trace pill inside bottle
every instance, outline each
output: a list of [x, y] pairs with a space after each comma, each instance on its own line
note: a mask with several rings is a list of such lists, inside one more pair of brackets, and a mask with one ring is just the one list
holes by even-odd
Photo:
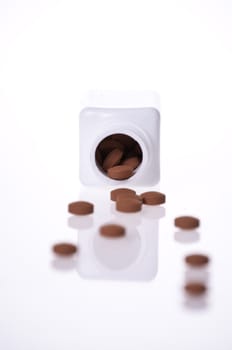
[[95, 153], [95, 161], [98, 168], [102, 173], [111, 178], [117, 180], [124, 180], [133, 176], [141, 164], [143, 159], [143, 155], [142, 150], [138, 142], [128, 135], [120, 133], [116, 134], [112, 134], [104, 138], [97, 146]]

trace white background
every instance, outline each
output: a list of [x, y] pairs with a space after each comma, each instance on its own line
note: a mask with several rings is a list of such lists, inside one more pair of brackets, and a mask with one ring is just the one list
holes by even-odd
[[[232, 318], [231, 247], [232, 243], [231, 206], [231, 153], [232, 27], [232, 1], [180, 1], [135, 1], [110, 1], [0, 0], [0, 92], [1, 216], [0, 291], [0, 347], [5, 350], [72, 349], [184, 349], [189, 350], [203, 348], [228, 350], [232, 348], [231, 322]], [[156, 89], [161, 97], [161, 176], [160, 189], [167, 194], [166, 215], [160, 222], [158, 259], [159, 263], [157, 277], [151, 282], [114, 282], [82, 279], [76, 270], [64, 272], [51, 267], [52, 256], [50, 250], [51, 245], [60, 239], [76, 242], [77, 234], [67, 224], [67, 203], [78, 198], [78, 123], [79, 103], [82, 91], [94, 88], [115, 89]], [[181, 288], [184, 282], [185, 268], [182, 260], [187, 253], [197, 251], [208, 253], [213, 260], [208, 272], [209, 292], [206, 305], [196, 310], [186, 306]], [[175, 240], [173, 217], [185, 213], [199, 216], [202, 222], [199, 241], [187, 244]]]

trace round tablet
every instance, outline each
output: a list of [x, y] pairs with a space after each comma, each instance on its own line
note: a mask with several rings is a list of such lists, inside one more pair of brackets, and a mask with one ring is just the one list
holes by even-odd
[[121, 188], [113, 190], [110, 193], [110, 197], [112, 201], [116, 201], [118, 195], [124, 194], [129, 196], [130, 195], [136, 195], [136, 192], [133, 190], [126, 188]]
[[144, 204], [149, 205], [159, 205], [165, 203], [166, 198], [164, 194], [159, 192], [153, 191], [148, 191], [150, 192], [145, 192], [140, 195], [142, 199]]
[[142, 205], [142, 201], [139, 201], [138, 199], [131, 197], [129, 198], [125, 198], [116, 201], [116, 210], [121, 211], [119, 212], [131, 213], [141, 211]]
[[68, 205], [68, 212], [75, 215], [87, 215], [93, 213], [94, 209], [94, 205], [92, 203], [84, 201], [76, 201], [78, 202], [73, 202]]
[[198, 296], [203, 294], [205, 293], [207, 289], [205, 285], [202, 283], [192, 282], [187, 284], [186, 284], [184, 288], [187, 293], [194, 296]]
[[124, 165], [119, 165], [108, 169], [107, 173], [110, 178], [117, 180], [122, 180], [130, 178], [133, 174], [133, 169], [131, 167]]
[[123, 193], [118, 195], [117, 196], [116, 202], [117, 201], [125, 200], [127, 198], [132, 198], [136, 199], [141, 202], [142, 202], [142, 200], [141, 196], [140, 196], [136, 194], [130, 194], [132, 193], [128, 194]]
[[109, 224], [101, 226], [99, 230], [101, 235], [103, 236], [110, 237], [115, 237], [113, 238], [121, 237], [125, 235], [125, 228], [122, 226], [114, 224]]
[[209, 262], [210, 261], [208, 256], [200, 254], [194, 254], [186, 256], [185, 261], [188, 265], [195, 267], [202, 267], [208, 264]]
[[136, 169], [139, 165], [141, 162], [138, 157], [134, 156], [136, 157], [130, 157], [125, 159], [125, 160], [120, 164], [129, 166], [133, 169]]
[[109, 153], [108, 154], [104, 160], [103, 164], [102, 166], [104, 170], [108, 170], [108, 169], [113, 167], [114, 166], [119, 164], [121, 159], [123, 155], [123, 151], [119, 149], [116, 148]]
[[198, 218], [190, 216], [183, 216], [175, 218], [174, 223], [175, 226], [186, 230], [190, 229], [194, 229], [200, 226], [200, 220]]
[[55, 244], [52, 249], [54, 250], [52, 251], [58, 255], [67, 256], [69, 256], [75, 254], [77, 250], [77, 247], [75, 245], [68, 243], [57, 243], [59, 244]]

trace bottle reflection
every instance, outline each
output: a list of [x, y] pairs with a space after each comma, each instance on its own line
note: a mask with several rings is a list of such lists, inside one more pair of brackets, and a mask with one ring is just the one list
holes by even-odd
[[81, 216], [75, 215], [77, 216], [73, 215], [67, 219], [67, 223], [70, 228], [79, 230], [83, 230], [88, 229], [92, 227], [94, 222], [93, 215]]
[[95, 234], [93, 240], [93, 249], [96, 260], [100, 265], [103, 269], [110, 270], [122, 270], [127, 269], [136, 262], [137, 257], [138, 258], [141, 248], [141, 237], [136, 229], [132, 229], [127, 231], [126, 236], [114, 239], [104, 237], [99, 234]]
[[162, 206], [154, 206], [144, 205], [142, 211], [143, 215], [146, 219], [155, 220], [155, 219], [158, 220], [164, 217], [165, 217], [166, 212], [164, 207]]
[[[165, 209], [160, 207], [151, 207], [145, 206], [141, 212], [135, 213], [122, 213], [115, 210], [115, 204], [108, 199], [104, 200], [100, 196], [95, 197], [95, 203], [94, 221], [91, 226], [82, 228], [78, 225], [78, 245], [80, 249], [77, 261], [77, 270], [81, 278], [111, 280], [115, 280], [148, 281], [154, 279], [157, 273], [158, 265], [158, 237], [159, 219], [165, 215]], [[101, 236], [99, 232], [99, 226], [108, 223], [123, 225], [126, 229], [126, 233], [124, 237], [116, 238], [109, 238]], [[86, 197], [90, 197], [89, 191]], [[74, 227], [73, 222], [69, 226]]]
[[75, 269], [76, 265], [76, 258], [72, 257], [57, 257], [59, 256], [55, 257], [54, 258], [51, 262], [51, 267], [55, 270], [63, 272], [72, 271]]

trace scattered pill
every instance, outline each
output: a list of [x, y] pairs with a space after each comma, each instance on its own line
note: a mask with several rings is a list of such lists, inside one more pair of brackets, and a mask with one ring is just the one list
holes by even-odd
[[210, 260], [208, 256], [200, 254], [194, 254], [186, 256], [185, 261], [188, 265], [195, 267], [202, 267], [208, 264]]
[[93, 213], [94, 209], [94, 205], [92, 203], [84, 201], [76, 201], [78, 202], [73, 202], [68, 205], [68, 212], [75, 215], [87, 215]]
[[72, 255], [77, 252], [77, 247], [75, 245], [68, 243], [58, 243], [53, 246], [53, 252], [57, 254], [58, 255], [64, 256], [68, 256]]
[[149, 205], [159, 205], [165, 203], [166, 198], [164, 194], [159, 192], [153, 191], [148, 191], [150, 192], [145, 192], [140, 195], [142, 199], [144, 204]]
[[129, 198], [124, 198], [121, 200], [117, 200], [116, 203], [116, 210], [121, 211], [119, 212], [131, 213], [141, 211], [142, 205], [142, 201], [139, 201], [138, 199], [131, 197]]
[[190, 229], [194, 229], [200, 226], [200, 220], [198, 218], [190, 216], [183, 216], [175, 218], [174, 222], [175, 226], [186, 230]]
[[136, 195], [136, 192], [134, 190], [126, 188], [120, 188], [118, 189], [112, 190], [110, 193], [110, 197], [112, 201], [116, 201], [118, 195], [123, 195], [121, 194], [125, 195], [124, 194], [129, 196], [130, 195]]
[[122, 193], [123, 194], [119, 194], [117, 197], [116, 201], [119, 201], [124, 200], [128, 198], [132, 198], [136, 199], [142, 203], [142, 199], [141, 196], [140, 196], [136, 194], [130, 194], [132, 193], [128, 194]]
[[107, 224], [109, 225], [105, 225], [101, 226], [99, 230], [101, 235], [108, 237], [117, 238], [117, 237], [121, 237], [125, 235], [125, 228], [122, 226], [114, 224]]
[[198, 296], [203, 294], [205, 293], [207, 289], [205, 285], [202, 283], [192, 282], [187, 284], [186, 284], [184, 288], [187, 293], [194, 296]]

